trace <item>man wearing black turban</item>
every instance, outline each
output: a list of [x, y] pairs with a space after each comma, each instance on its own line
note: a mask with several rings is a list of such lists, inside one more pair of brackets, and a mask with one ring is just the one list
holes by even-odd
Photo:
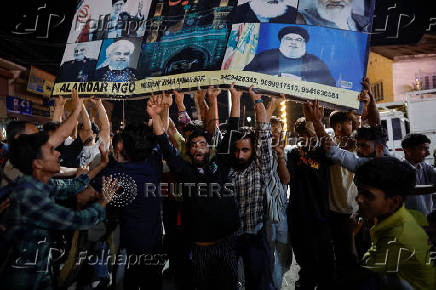
[[300, 26], [287, 26], [280, 30], [277, 37], [280, 41], [280, 47], [276, 49], [272, 49], [264, 51], [256, 55], [253, 59], [244, 69], [246, 71], [253, 71], [276, 76], [287, 77], [299, 80], [314, 82], [331, 86], [336, 86], [336, 82], [325, 63], [315, 55], [306, 53], [306, 45], [310, 39], [308, 32]]

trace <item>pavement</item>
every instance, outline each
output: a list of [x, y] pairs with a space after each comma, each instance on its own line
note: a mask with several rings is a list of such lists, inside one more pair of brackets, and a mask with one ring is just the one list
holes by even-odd
[[[298, 279], [298, 272], [300, 268], [298, 265], [295, 261], [295, 257], [293, 257], [293, 262], [289, 271], [284, 274], [281, 290], [294, 290], [295, 288], [295, 283]], [[167, 277], [164, 276], [164, 285], [163, 290], [175, 290], [175, 286], [173, 281]], [[245, 290], [245, 288], [241, 286], [239, 290]]]

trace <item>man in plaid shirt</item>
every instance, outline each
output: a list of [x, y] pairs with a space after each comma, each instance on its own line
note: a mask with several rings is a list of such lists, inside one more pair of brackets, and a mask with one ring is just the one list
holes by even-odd
[[272, 289], [272, 281], [270, 261], [270, 251], [263, 228], [264, 224], [266, 191], [267, 182], [272, 173], [272, 159], [271, 126], [267, 119], [267, 114], [260, 95], [255, 93], [251, 86], [249, 93], [251, 98], [254, 103], [256, 115], [256, 128], [254, 133], [249, 129], [240, 128], [242, 132], [238, 132], [231, 137], [237, 141], [232, 144], [232, 149], [234, 160], [233, 167], [229, 173], [232, 178], [237, 196], [241, 226], [238, 232], [238, 236], [236, 244], [236, 249], [239, 255], [243, 258], [246, 284], [246, 289]]
[[[113, 183], [111, 179], [104, 183], [102, 191], [107, 194], [99, 196], [97, 202], [82, 210], [77, 211], [58, 205], [56, 201], [63, 200], [76, 196], [88, 185], [89, 181], [105, 167], [108, 161], [108, 152], [102, 152], [102, 163], [87, 174], [83, 174], [76, 179], [68, 180], [52, 180], [53, 175], [59, 172], [60, 168], [59, 159], [60, 153], [54, 149], [59, 144], [59, 134], [48, 135], [44, 133], [27, 135], [22, 135], [11, 143], [9, 157], [14, 166], [20, 170], [24, 175], [15, 181], [10, 190], [10, 207], [7, 213], [6, 222], [6, 230], [3, 234], [2, 241], [8, 249], [7, 261], [2, 272], [3, 288], [8, 289], [51, 289], [53, 286], [50, 274], [50, 262], [52, 253], [50, 245], [54, 231], [63, 230], [87, 229], [102, 221], [105, 217], [105, 207], [113, 195], [116, 179]], [[76, 95], [73, 101], [77, 106], [71, 118], [77, 118], [81, 108], [81, 104]]]

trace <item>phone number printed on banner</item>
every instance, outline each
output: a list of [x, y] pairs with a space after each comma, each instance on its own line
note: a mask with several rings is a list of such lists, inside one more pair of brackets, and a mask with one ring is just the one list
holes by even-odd
[[311, 87], [311, 88], [302, 86], [304, 87], [301, 88], [301, 92], [305, 94], [308, 94], [320, 96], [337, 99], [339, 99], [339, 95], [340, 94], [329, 91], [315, 88]]
[[271, 88], [284, 89], [291, 91], [291, 92], [300, 93], [300, 90], [298, 85], [286, 83], [281, 82], [277, 81], [266, 80], [262, 79], [261, 81], [261, 85], [264, 86], [266, 86]]
[[221, 79], [223, 79], [231, 81], [243, 82], [253, 84], [258, 84], [257, 78], [253, 77], [244, 76], [229, 74], [224, 74], [226, 75], [221, 75]]

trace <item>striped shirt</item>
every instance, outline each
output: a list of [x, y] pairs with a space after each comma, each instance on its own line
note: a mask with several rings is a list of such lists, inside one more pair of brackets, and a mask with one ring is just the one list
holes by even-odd
[[95, 203], [84, 209], [78, 211], [64, 207], [56, 203], [56, 200], [65, 200], [74, 196], [85, 188], [89, 182], [88, 175], [83, 174], [77, 178], [67, 180], [51, 179], [45, 184], [28, 175], [19, 178], [10, 195], [11, 203], [8, 213], [5, 236], [7, 240], [11, 242], [11, 257], [4, 273], [9, 278], [1, 280], [7, 284], [6, 289], [52, 289], [52, 284], [50, 274], [51, 246], [52, 236], [55, 230], [83, 230], [94, 226], [105, 218], [105, 211], [100, 204]]
[[265, 203], [267, 182], [271, 175], [272, 171], [272, 146], [271, 123], [257, 123], [256, 131], [255, 152], [256, 157], [246, 169], [240, 170], [230, 169], [229, 175], [233, 181], [235, 191], [237, 195], [237, 199], [239, 208], [239, 214], [241, 221], [241, 227], [237, 234], [240, 235], [245, 233], [256, 234], [262, 228], [265, 212], [264, 207]]

